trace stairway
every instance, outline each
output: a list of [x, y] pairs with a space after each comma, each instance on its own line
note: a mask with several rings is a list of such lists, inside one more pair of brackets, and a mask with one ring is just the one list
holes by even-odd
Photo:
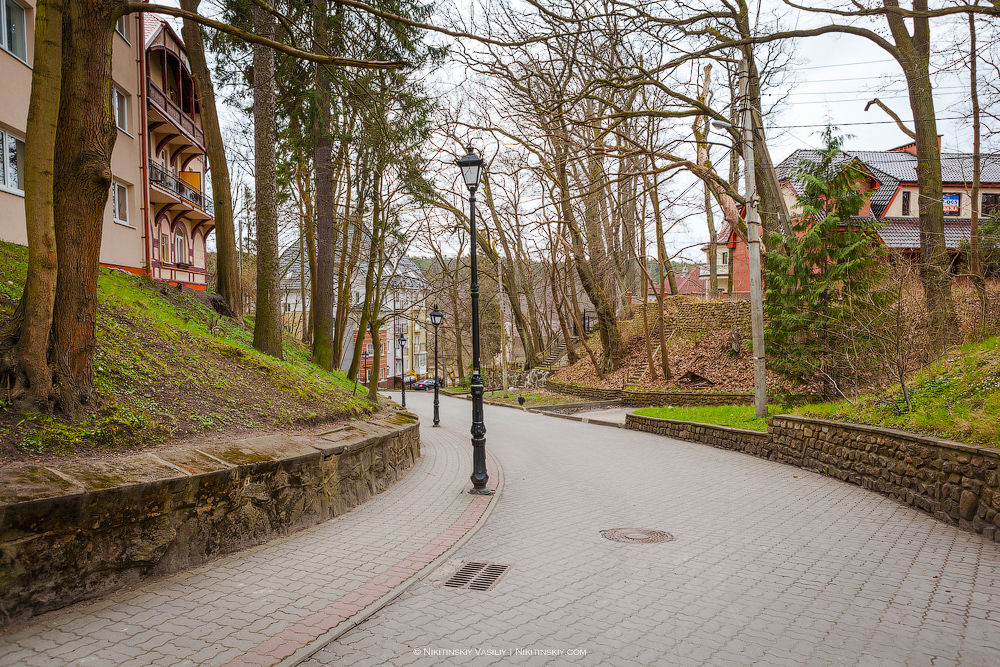
[[[536, 367], [551, 368], [558, 366], [560, 362], [566, 354], [567, 350], [565, 340], [559, 340], [558, 344], [551, 345], [548, 352], [544, 358], [538, 363]], [[575, 342], [575, 338], [572, 340]]]

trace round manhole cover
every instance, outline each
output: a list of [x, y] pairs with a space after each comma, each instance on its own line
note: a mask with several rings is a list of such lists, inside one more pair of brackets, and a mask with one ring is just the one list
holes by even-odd
[[601, 531], [601, 536], [609, 540], [628, 543], [653, 543], [666, 542], [674, 540], [674, 536], [667, 532], [656, 530], [626, 528], [624, 529], [610, 529]]

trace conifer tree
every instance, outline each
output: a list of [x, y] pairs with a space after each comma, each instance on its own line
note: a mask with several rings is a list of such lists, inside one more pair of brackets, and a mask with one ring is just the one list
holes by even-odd
[[[822, 134], [824, 146], [813, 161], [803, 161], [792, 178], [800, 184], [798, 200], [800, 212], [792, 223], [794, 238], [788, 240], [788, 253], [768, 253], [765, 263], [766, 281], [765, 314], [769, 323], [766, 330], [770, 369], [797, 385], [819, 389], [828, 397], [858, 390], [876, 369], [872, 368], [873, 323], [884, 312], [891, 296], [881, 287], [886, 275], [886, 253], [877, 236], [877, 220], [858, 216], [868, 197], [861, 187], [869, 177], [859, 162], [842, 152], [843, 139], [833, 127], [827, 127]], [[775, 246], [782, 240], [773, 234], [770, 242]]]

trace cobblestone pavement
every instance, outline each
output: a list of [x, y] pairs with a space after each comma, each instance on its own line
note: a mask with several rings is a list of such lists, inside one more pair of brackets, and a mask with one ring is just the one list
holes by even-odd
[[428, 425], [421, 425], [422, 456], [398, 483], [349, 513], [314, 527], [129, 590], [121, 591], [97, 602], [83, 603], [44, 615], [28, 624], [0, 635], [0, 665], [115, 665], [274, 664], [300, 649], [377, 601], [454, 545], [480, 517], [490, 500], [468, 495], [471, 458], [468, 440]]
[[[504, 493], [485, 526], [441, 567], [369, 619], [313, 656], [309, 664], [339, 665], [474, 662], [621, 664], [938, 664], [995, 665], [1000, 661], [1000, 547], [872, 492], [816, 474], [738, 453], [646, 434], [486, 406], [487, 443], [505, 469]], [[439, 583], [469, 559], [511, 564], [509, 572], [488, 593], [445, 588]], [[667, 530], [676, 540], [652, 544], [617, 543], [601, 538], [601, 529], [637, 528]], [[443, 426], [467, 435], [469, 402], [442, 398]], [[430, 397], [407, 395], [408, 404], [426, 419]], [[549, 655], [505, 655], [520, 650], [555, 652]], [[475, 650], [497, 653], [475, 658]]]

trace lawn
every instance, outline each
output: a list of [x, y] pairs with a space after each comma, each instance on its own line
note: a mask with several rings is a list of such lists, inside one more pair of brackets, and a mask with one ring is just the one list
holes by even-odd
[[[101, 269], [98, 288], [97, 345], [93, 359], [97, 398], [81, 421], [71, 421], [56, 415], [20, 411], [5, 395], [0, 395], [0, 462], [27, 457], [74, 454], [112, 454], [204, 432], [235, 432], [318, 423], [365, 415], [370, 411], [364, 387], [357, 388], [340, 372], [326, 372], [310, 362], [309, 348], [286, 336], [283, 361], [253, 350], [251, 324], [217, 316], [202, 295], [115, 270]], [[15, 307], [23, 285], [26, 249], [12, 244], [0, 243], [0, 323], [6, 319]]]
[[846, 401], [806, 405], [795, 409], [795, 414], [889, 427], [946, 438], [969, 444], [1000, 447], [1000, 337], [992, 337], [981, 342], [966, 344], [956, 349], [944, 359], [913, 375], [907, 383], [910, 401], [909, 411], [898, 385], [882, 393], [863, 396], [853, 405]]
[[[756, 417], [753, 405], [737, 405], [735, 406], [703, 406], [681, 407], [653, 407], [636, 410], [635, 414], [646, 416], [682, 421], [720, 425], [751, 430], [762, 431], [767, 431], [766, 419]], [[769, 409], [769, 414], [779, 414], [784, 410], [774, 406]]]

